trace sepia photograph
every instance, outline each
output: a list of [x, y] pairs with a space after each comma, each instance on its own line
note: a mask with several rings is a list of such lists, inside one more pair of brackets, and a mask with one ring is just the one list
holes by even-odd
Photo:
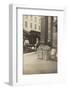
[[58, 62], [57, 57], [57, 44], [58, 40], [57, 42], [58, 37], [57, 39], [58, 35], [58, 16], [46, 16], [40, 15], [42, 16], [38, 15], [24, 15], [22, 16], [23, 20], [22, 18], [23, 26], [23, 48], [22, 46], [23, 50], [23, 64], [22, 71], [23, 75], [41, 74], [51, 74], [56, 73], [58, 72], [57, 67]]

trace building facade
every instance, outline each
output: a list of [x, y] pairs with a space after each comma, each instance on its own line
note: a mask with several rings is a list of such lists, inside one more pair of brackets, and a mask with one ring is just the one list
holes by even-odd
[[24, 30], [29, 31], [27, 32], [34, 31], [40, 32], [41, 30], [41, 16], [28, 15], [24, 15], [23, 18], [23, 26]]
[[43, 44], [48, 45], [48, 44], [52, 47], [56, 47], [57, 45], [57, 17], [55, 16], [42, 16], [41, 19], [41, 42], [40, 40], [41, 44]]

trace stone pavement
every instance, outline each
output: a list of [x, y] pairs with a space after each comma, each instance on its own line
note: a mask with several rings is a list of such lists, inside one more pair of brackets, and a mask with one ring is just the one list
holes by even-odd
[[38, 59], [37, 54], [38, 53], [34, 52], [32, 53], [24, 54], [23, 67], [23, 73], [26, 74], [44, 74], [53, 73], [57, 73], [57, 61], [53, 60], [46, 60]]

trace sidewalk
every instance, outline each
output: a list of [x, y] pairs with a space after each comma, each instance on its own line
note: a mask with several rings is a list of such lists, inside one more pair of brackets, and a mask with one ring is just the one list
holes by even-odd
[[53, 73], [57, 73], [57, 61], [47, 60], [38, 59], [37, 57], [37, 53], [36, 52], [32, 52], [34, 53], [24, 54], [23, 68], [23, 73], [26, 74], [40, 74]]

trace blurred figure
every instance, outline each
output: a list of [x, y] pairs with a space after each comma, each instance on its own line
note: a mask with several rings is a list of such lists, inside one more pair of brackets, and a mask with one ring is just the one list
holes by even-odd
[[35, 49], [36, 51], [39, 46], [40, 44], [40, 42], [39, 38], [36, 38]]

